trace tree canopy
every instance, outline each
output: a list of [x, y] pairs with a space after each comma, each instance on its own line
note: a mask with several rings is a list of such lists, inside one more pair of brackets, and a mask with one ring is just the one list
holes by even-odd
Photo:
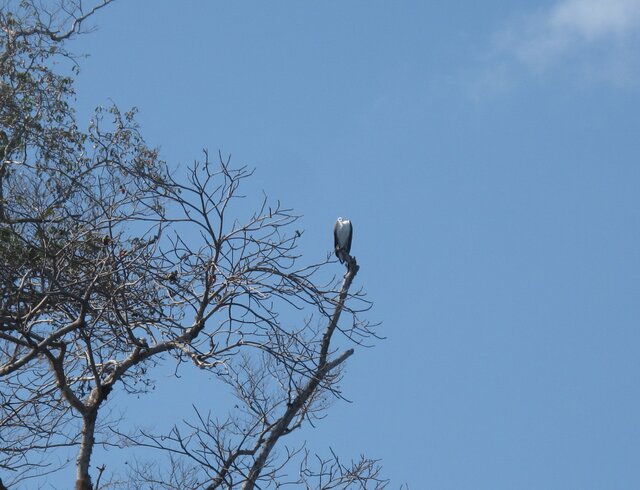
[[[329, 255], [309, 263], [299, 252], [301, 233], [294, 227], [299, 217], [278, 202], [264, 197], [249, 216], [238, 212], [239, 189], [252, 172], [245, 167], [237, 168], [220, 154], [212, 161], [206, 151], [202, 160], [181, 171], [161, 159], [158, 151], [144, 141], [134, 109], [123, 111], [115, 105], [97, 109], [88, 128], [80, 130], [74, 110], [74, 80], [80, 61], [67, 49], [68, 41], [82, 32], [89, 18], [112, 1], [104, 0], [89, 6], [79, 0], [5, 1], [0, 8], [0, 344], [0, 487], [17, 488], [27, 480], [43, 483], [58, 467], [51, 456], [55, 451], [76, 449], [76, 489], [107, 488], [276, 488], [287, 482], [303, 488], [384, 488], [377, 461], [364, 457], [346, 464], [331, 451], [327, 456], [312, 455], [306, 448], [286, 445], [286, 435], [326, 413], [331, 398], [342, 397], [339, 386], [345, 359], [375, 334], [370, 324], [359, 316], [371, 307], [361, 290], [351, 291], [360, 266], [350, 255], [344, 269]], [[142, 394], [158, 383], [155, 367], [170, 364], [177, 368], [186, 362], [231, 388], [236, 401], [224, 415], [199, 406], [180, 423], [156, 434], [134, 429], [108, 419], [109, 393]], [[92, 459], [96, 445], [133, 446], [164, 453], [168, 464], [138, 463], [123, 474]], [[283, 480], [284, 469], [296, 464], [297, 471]]]

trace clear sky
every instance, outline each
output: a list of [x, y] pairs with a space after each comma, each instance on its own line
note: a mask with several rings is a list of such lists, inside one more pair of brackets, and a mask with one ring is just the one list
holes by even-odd
[[[324, 256], [332, 247], [331, 229], [338, 215], [354, 221], [353, 252], [362, 267], [357, 280], [376, 304], [368, 319], [382, 322], [379, 332], [388, 338], [372, 349], [359, 348], [349, 362], [343, 388], [351, 403], [337, 402], [310, 437], [312, 450], [332, 447], [345, 458], [365, 453], [382, 459], [394, 489], [406, 481], [412, 490], [581, 489], [640, 489], [640, 0], [452, 1], [447, 2], [358, 0], [292, 1], [118, 1], [92, 19], [99, 30], [72, 43], [73, 51], [87, 53], [77, 85], [79, 112], [86, 122], [91, 107], [114, 100], [120, 107], [139, 106], [144, 135], [172, 165], [185, 165], [200, 157], [202, 147], [232, 155], [233, 163], [257, 168], [247, 192], [263, 191], [304, 215], [302, 251], [310, 261]], [[160, 389], [138, 408], [165, 423], [173, 393]], [[183, 376], [180, 388], [202, 391], [201, 384]]]

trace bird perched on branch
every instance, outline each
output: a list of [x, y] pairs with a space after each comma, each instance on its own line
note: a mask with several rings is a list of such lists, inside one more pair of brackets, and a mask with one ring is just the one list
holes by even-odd
[[353, 228], [351, 222], [347, 219], [339, 217], [336, 222], [334, 228], [334, 243], [336, 256], [337, 256], [341, 263], [343, 263], [349, 259], [352, 240]]

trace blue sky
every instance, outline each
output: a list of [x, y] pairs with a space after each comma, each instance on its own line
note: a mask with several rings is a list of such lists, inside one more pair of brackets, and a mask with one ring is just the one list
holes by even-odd
[[[342, 386], [351, 403], [337, 402], [310, 437], [313, 449], [332, 447], [346, 458], [362, 453], [383, 459], [385, 475], [414, 489], [635, 489], [640, 487], [640, 142], [640, 0], [467, 1], [178, 2], [142, 0], [115, 3], [93, 19], [99, 30], [74, 42], [73, 50], [87, 54], [77, 86], [79, 115], [86, 120], [92, 107], [114, 101], [122, 107], [138, 106], [145, 136], [172, 165], [186, 165], [200, 157], [202, 147], [232, 155], [232, 162], [257, 168], [247, 193], [263, 191], [304, 215], [302, 251], [310, 261], [324, 256], [332, 247], [331, 229], [336, 216], [350, 216], [355, 228], [353, 251], [362, 267], [357, 280], [376, 304], [370, 315], [386, 338], [373, 349], [356, 349]], [[172, 393], [161, 390], [137, 405], [141, 414], [150, 408], [166, 420]], [[185, 392], [197, 386], [184, 377], [178, 383]]]

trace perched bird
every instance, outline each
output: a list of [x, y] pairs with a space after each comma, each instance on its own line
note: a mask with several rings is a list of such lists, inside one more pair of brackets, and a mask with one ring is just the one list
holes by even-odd
[[339, 217], [336, 222], [334, 228], [334, 243], [336, 255], [342, 264], [345, 262], [349, 256], [351, 247], [353, 230], [351, 222], [347, 219], [343, 219]]

